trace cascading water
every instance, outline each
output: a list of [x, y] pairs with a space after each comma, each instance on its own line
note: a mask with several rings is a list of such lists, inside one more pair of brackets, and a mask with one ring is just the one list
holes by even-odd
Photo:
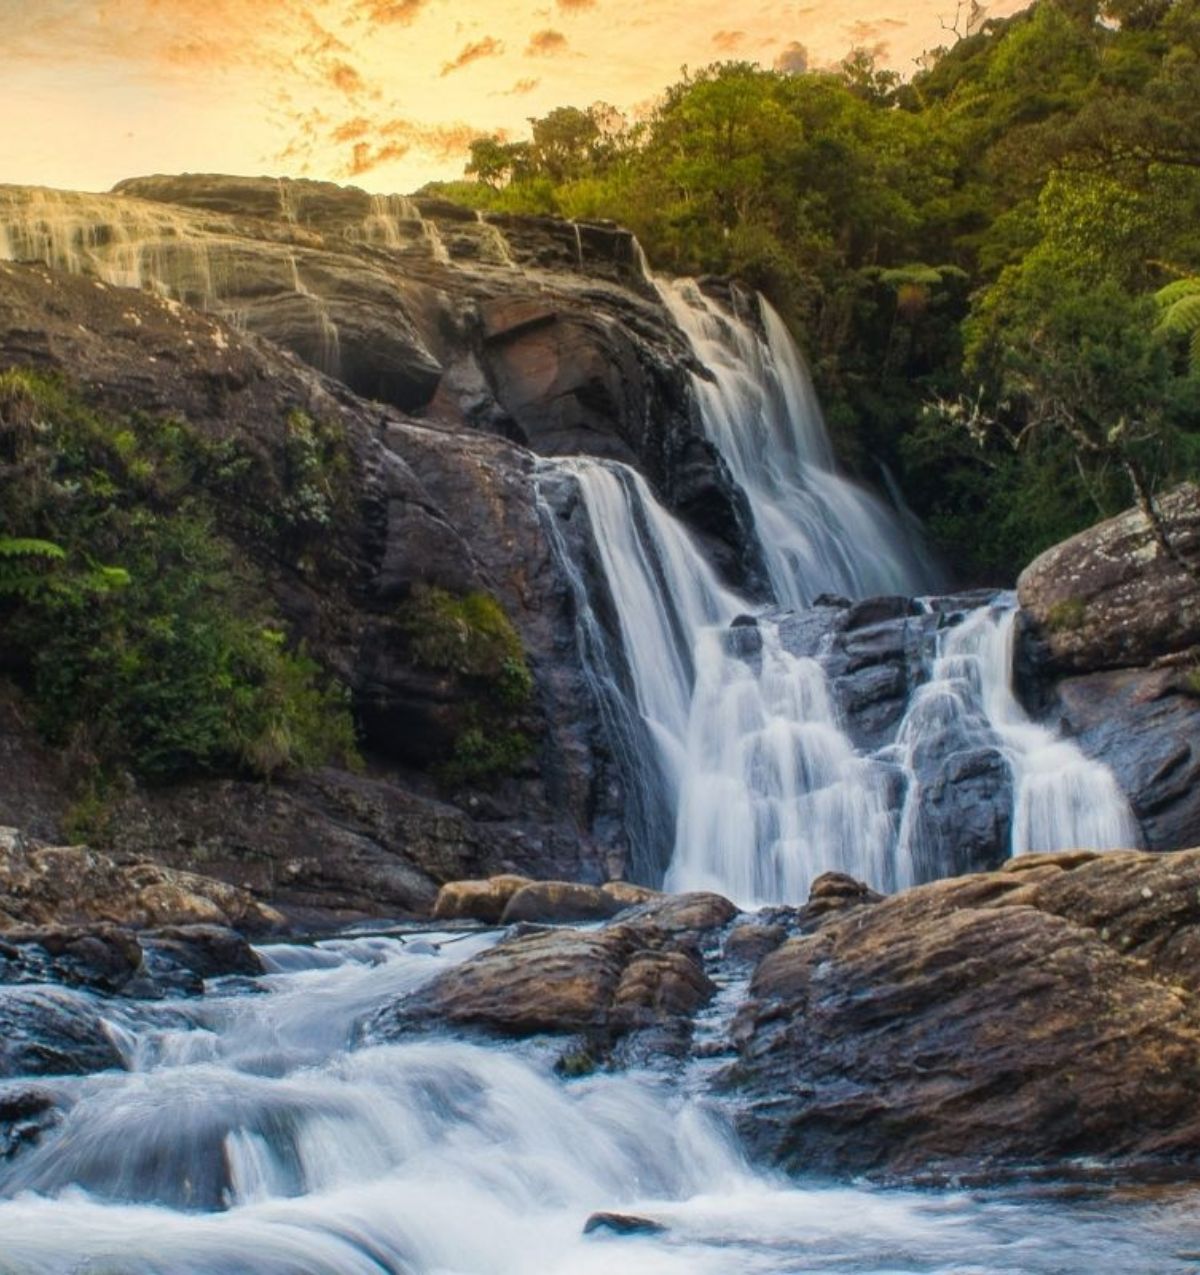
[[798, 352], [778, 314], [760, 297], [763, 336], [749, 322], [718, 307], [692, 280], [655, 280], [659, 294], [709, 376], [693, 375], [692, 382], [702, 426], [748, 497], [776, 599], [785, 607], [805, 607], [823, 592], [858, 597], [887, 593], [919, 594], [937, 584], [937, 570], [889, 508], [838, 472], [812, 384]]
[[[666, 863], [668, 889], [715, 889], [745, 904], [802, 901], [817, 874], [836, 869], [890, 891], [952, 870], [920, 819], [922, 755], [963, 743], [1004, 756], [1016, 794], [1008, 850], [1136, 847], [1137, 826], [1110, 772], [1024, 716], [1008, 684], [1014, 599], [973, 613], [960, 625], [927, 640], [925, 678], [893, 740], [871, 754], [856, 750], [840, 719], [820, 652], [790, 653], [773, 618], [760, 614], [740, 640], [727, 630], [734, 617], [757, 609], [721, 586], [697, 546], [636, 475], [614, 462], [574, 460], [542, 464], [577, 483], [590, 528], [591, 551], [605, 585], [596, 606], [614, 611], [624, 666], [610, 656], [592, 680], [625, 706], [606, 715], [627, 723], [614, 740], [636, 816], [630, 836], [658, 842], [633, 846], [632, 863], [644, 877]], [[805, 608], [819, 595], [921, 594], [938, 576], [912, 537], [904, 510], [891, 510], [838, 473], [809, 379], [779, 317], [763, 303], [763, 333], [703, 295], [693, 283], [655, 283], [709, 376], [693, 376], [699, 416], [749, 500], [776, 596], [789, 608]], [[582, 582], [575, 591], [584, 629], [602, 630]], [[594, 669], [599, 640], [581, 643], [583, 662]], [[667, 812], [656, 821], [644, 814], [657, 803]]]
[[[896, 739], [908, 762], [931, 732], [944, 730], [948, 720], [973, 717], [993, 734], [1012, 771], [1015, 793], [1011, 848], [1013, 854], [1074, 849], [1136, 848], [1140, 842], [1137, 824], [1110, 770], [1084, 756], [1075, 745], [1030, 720], [1013, 694], [1012, 679], [1016, 600], [1011, 593], [969, 615], [962, 624], [946, 631], [926, 684], [918, 689]], [[909, 846], [906, 851], [915, 861], [921, 858], [920, 846]]]
[[[676, 1072], [601, 1073], [566, 1084], [552, 1072], [553, 1051], [537, 1045], [498, 1047], [430, 1037], [389, 1045], [359, 1041], [356, 1023], [494, 941], [492, 935], [342, 937], [308, 947], [280, 945], [260, 949], [272, 973], [258, 979], [211, 983], [205, 999], [146, 1003], [64, 992], [105, 1014], [126, 1055], [128, 1070], [39, 1081], [62, 1107], [62, 1123], [0, 1166], [0, 1273], [10, 1275], [376, 1275], [601, 1275], [618, 1267], [629, 1275], [780, 1275], [803, 1269], [858, 1275], [962, 1272], [965, 1250], [974, 1275], [1111, 1268], [1133, 1275], [1158, 1275], [1195, 1236], [1189, 1204], [1153, 1202], [884, 1190], [791, 1183], [749, 1170], [727, 1132], [723, 1111], [695, 1097]], [[651, 1216], [665, 1232], [621, 1237], [582, 1234], [586, 1217], [605, 1208]]]

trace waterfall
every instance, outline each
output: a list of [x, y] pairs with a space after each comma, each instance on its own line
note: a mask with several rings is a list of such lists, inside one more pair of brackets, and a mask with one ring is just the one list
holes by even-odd
[[[1088, 758], [1071, 742], [1029, 719], [1012, 690], [1013, 644], [1017, 612], [1015, 595], [1007, 595], [996, 605], [980, 608], [946, 634], [928, 682], [921, 690], [925, 696], [946, 694], [957, 699], [965, 711], [981, 712], [997, 738], [1012, 771], [1015, 789], [1012, 854], [1077, 849], [1136, 848], [1139, 844], [1139, 828], [1109, 768]], [[900, 734], [913, 735], [908, 721]]]
[[[1010, 687], [1015, 597], [976, 610], [944, 631], [934, 621], [913, 631], [923, 644], [923, 678], [892, 738], [871, 753], [856, 749], [839, 716], [822, 653], [789, 651], [780, 621], [720, 585], [698, 545], [634, 472], [615, 462], [577, 459], [541, 462], [540, 475], [574, 483], [586, 518], [596, 581], [580, 570], [560, 533], [553, 539], [561, 562], [570, 562], [581, 636], [580, 653], [610, 729], [628, 800], [634, 874], [649, 881], [663, 865], [668, 889], [716, 889], [744, 905], [802, 901], [817, 874], [843, 871], [886, 891], [951, 871], [924, 828], [925, 777], [942, 753], [964, 751], [1000, 757], [1011, 776], [1014, 796], [1008, 852], [1137, 846], [1137, 825], [1109, 770], [1025, 716]], [[776, 595], [788, 609], [803, 610], [822, 592], [861, 597], [882, 593], [918, 594], [938, 577], [927, 557], [911, 544], [911, 513], [885, 505], [838, 473], [808, 375], [778, 316], [763, 302], [763, 332], [721, 309], [693, 284], [656, 281], [660, 294], [686, 335], [702, 372], [692, 376], [700, 420], [748, 498]]]
[[875, 497], [837, 472], [831, 446], [809, 374], [779, 315], [760, 297], [762, 335], [747, 321], [717, 306], [692, 280], [655, 280], [659, 294], [708, 375], [692, 374], [693, 388], [703, 427], [748, 498], [775, 595], [782, 606], [805, 607], [823, 592], [858, 597], [889, 593], [916, 594], [936, 585], [937, 574], [926, 554], [901, 527], [900, 519]]

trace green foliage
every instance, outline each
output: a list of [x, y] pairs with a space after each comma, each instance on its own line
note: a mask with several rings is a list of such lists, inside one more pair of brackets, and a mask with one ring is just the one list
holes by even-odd
[[[261, 581], [218, 530], [239, 501], [223, 502], [265, 463], [236, 447], [210, 441], [179, 420], [113, 415], [92, 409], [58, 380], [32, 371], [12, 369], [0, 375], [0, 437], [22, 439], [0, 462], [0, 527], [21, 533], [0, 538], [0, 605], [3, 663], [17, 671], [32, 698], [42, 732], [53, 743], [75, 747], [103, 773], [125, 767], [152, 781], [198, 772], [237, 771], [266, 777], [285, 769], [355, 759], [354, 733], [345, 698], [302, 649], [290, 649], [261, 598]], [[291, 534], [326, 525], [332, 513], [331, 444], [308, 417], [292, 412], [284, 426], [286, 472], [278, 517]], [[272, 493], [259, 479], [258, 502]]]
[[465, 722], [456, 737], [451, 758], [439, 768], [441, 777], [450, 787], [490, 781], [514, 772], [528, 757], [533, 746], [521, 723], [521, 715], [531, 702], [534, 686], [521, 639], [499, 602], [489, 594], [477, 591], [458, 597], [438, 587], [418, 586], [405, 604], [402, 620], [408, 634], [410, 654], [416, 664], [457, 676], [470, 698]]
[[[808, 354], [842, 460], [871, 478], [884, 460], [966, 577], [1010, 578], [1045, 544], [1129, 503], [1134, 470], [1147, 491], [1197, 472], [1200, 317], [1188, 288], [1173, 289], [1154, 318], [1143, 303], [1176, 274], [1200, 278], [1200, 3], [1195, 0], [1040, 0], [1010, 18], [973, 20], [965, 37], [925, 58], [922, 68], [903, 84], [859, 50], [835, 72], [777, 73], [736, 61], [687, 72], [643, 121], [626, 124], [607, 108], [564, 109], [532, 121], [529, 141], [480, 140], [462, 194], [491, 208], [618, 220], [635, 230], [656, 267], [680, 273], [734, 273], [768, 293]], [[975, 439], [937, 405], [973, 401], [990, 426]], [[1156, 327], [1170, 353], [1191, 341], [1192, 361], [1161, 357], [1144, 337]]]
[[1175, 280], [1157, 292], [1154, 299], [1159, 312], [1155, 331], [1163, 337], [1182, 337], [1187, 339], [1193, 368], [1200, 371], [1200, 276]]

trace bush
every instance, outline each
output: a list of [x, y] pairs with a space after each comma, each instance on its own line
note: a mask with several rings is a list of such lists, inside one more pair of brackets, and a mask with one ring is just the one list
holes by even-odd
[[[180, 420], [109, 415], [88, 407], [57, 379], [19, 368], [0, 374], [0, 439], [7, 443], [0, 466], [0, 654], [28, 688], [42, 733], [52, 744], [77, 746], [102, 772], [124, 767], [149, 780], [164, 780], [195, 772], [242, 772], [266, 777], [289, 768], [355, 761], [354, 731], [345, 695], [302, 649], [289, 649], [276, 618], [263, 603], [262, 579], [216, 529], [223, 510], [204, 480], [211, 470], [214, 447]], [[293, 467], [322, 501], [328, 488], [318, 471], [322, 455], [315, 425], [288, 421], [288, 438], [301, 452]]]

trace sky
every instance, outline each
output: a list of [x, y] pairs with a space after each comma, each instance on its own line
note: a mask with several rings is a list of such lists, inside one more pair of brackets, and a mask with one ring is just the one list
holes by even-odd
[[[527, 119], [560, 106], [609, 102], [633, 117], [646, 111], [682, 69], [735, 58], [796, 71], [834, 64], [855, 47], [871, 48], [881, 63], [907, 73], [923, 51], [951, 41], [956, 0], [842, 0], [836, 5], [787, 0], [250, 0], [0, 0], [0, 181], [99, 191], [128, 176], [186, 171], [305, 176], [356, 184], [372, 192], [412, 191], [428, 180], [460, 177], [470, 137], [489, 132], [513, 139], [525, 136]], [[988, 11], [998, 16], [1020, 7], [1021, 0], [997, 0]]]

